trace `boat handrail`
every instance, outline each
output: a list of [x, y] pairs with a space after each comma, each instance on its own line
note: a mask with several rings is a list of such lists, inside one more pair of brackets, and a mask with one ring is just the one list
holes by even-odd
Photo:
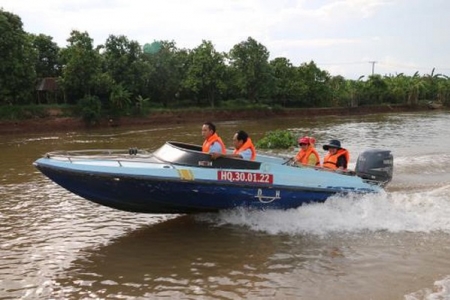
[[99, 153], [99, 155], [125, 154], [126, 154], [130, 155], [132, 150], [137, 152], [133, 153], [134, 154], [152, 154], [146, 149], [128, 148], [130, 149], [94, 149], [72, 150], [59, 150], [55, 151], [47, 152], [45, 156], [78, 156], [87, 155], [91, 156], [93, 152], [94, 153]]
[[129, 161], [146, 163], [151, 158], [155, 158], [154, 154], [144, 149], [141, 150], [133, 148], [129, 149], [96, 149], [74, 150], [67, 151], [65, 150], [61, 150], [49, 152], [44, 155], [44, 157], [50, 159], [50, 158], [58, 160], [66, 160], [72, 163], [83, 160], [100, 160], [117, 161], [118, 165], [123, 167], [122, 163], [126, 161], [129, 162]]

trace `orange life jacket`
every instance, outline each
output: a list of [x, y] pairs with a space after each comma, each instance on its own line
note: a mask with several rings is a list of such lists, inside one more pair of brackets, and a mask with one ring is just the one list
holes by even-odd
[[[342, 149], [338, 149], [336, 153], [333, 156], [329, 151], [325, 158], [324, 157], [323, 167], [326, 168], [334, 170], [338, 169], [337, 162], [339, 157], [343, 155], [345, 155], [347, 162], [348, 165], [350, 158], [349, 153], [346, 149], [340, 148]], [[347, 167], [343, 168], [346, 169], [347, 169]]]
[[314, 148], [310, 145], [306, 150], [301, 149], [297, 154], [295, 160], [303, 165], [308, 165], [310, 156], [313, 155], [316, 157], [316, 161], [315, 166], [321, 165], [320, 164], [320, 157], [316, 149]]
[[239, 149], [235, 149], [233, 153], [234, 154], [239, 154], [239, 153], [248, 149], [250, 149], [252, 153], [251, 159], [252, 161], [256, 159], [256, 150], [250, 138], [247, 138], [247, 140]]
[[209, 153], [211, 145], [216, 142], [218, 142], [221, 146], [222, 151], [221, 149], [222, 154], [225, 154], [226, 152], [226, 148], [222, 140], [218, 135], [217, 133], [212, 134], [209, 138], [205, 140], [202, 146], [202, 152], [207, 153]]

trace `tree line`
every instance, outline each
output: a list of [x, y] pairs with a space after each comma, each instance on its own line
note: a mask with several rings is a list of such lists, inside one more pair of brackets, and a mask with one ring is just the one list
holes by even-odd
[[[118, 115], [131, 109], [140, 110], [146, 107], [176, 108], [189, 107], [221, 107], [245, 105], [264, 105], [272, 107], [355, 107], [365, 105], [398, 104], [416, 105], [420, 100], [439, 101], [447, 105], [450, 101], [450, 80], [446, 75], [432, 73], [421, 75], [417, 71], [412, 77], [404, 74], [362, 76], [356, 80], [347, 79], [342, 76], [331, 76], [326, 70], [322, 70], [312, 61], [296, 66], [287, 58], [279, 57], [269, 60], [269, 52], [266, 47], [251, 37], [235, 45], [227, 52], [218, 52], [211, 41], [204, 40], [195, 49], [179, 49], [174, 41], [161, 40], [142, 45], [122, 35], [110, 35], [104, 44], [95, 46], [88, 33], [73, 30], [67, 40], [68, 46], [61, 48], [54, 42], [52, 37], [44, 34], [36, 35], [24, 32], [21, 17], [0, 8], [0, 105], [59, 104], [77, 105], [95, 113], [100, 110], [107, 110]], [[46, 93], [46, 97], [38, 97], [37, 86], [44, 78], [55, 78], [58, 87], [56, 91]]]

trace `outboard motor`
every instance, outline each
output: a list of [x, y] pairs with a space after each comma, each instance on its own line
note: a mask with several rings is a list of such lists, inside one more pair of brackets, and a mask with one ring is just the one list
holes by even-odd
[[372, 181], [382, 186], [386, 185], [392, 180], [393, 174], [393, 156], [390, 150], [371, 149], [363, 152], [359, 155], [357, 160], [355, 169], [356, 175], [368, 181]]

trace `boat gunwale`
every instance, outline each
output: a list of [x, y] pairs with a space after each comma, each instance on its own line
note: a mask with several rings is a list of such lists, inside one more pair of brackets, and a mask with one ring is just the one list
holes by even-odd
[[[139, 149], [135, 148], [125, 149], [94, 149], [72, 150], [61, 150], [49, 152], [43, 157], [63, 162], [67, 161], [71, 163], [90, 160], [95, 161], [116, 161], [119, 167], [125, 167], [121, 164], [124, 162], [128, 163], [159, 164], [165, 164], [164, 168], [176, 169], [176, 166], [184, 166], [196, 168], [201, 168], [222, 170], [226, 169], [237, 170], [244, 170], [261, 171], [261, 168], [256, 169], [240, 168], [236, 167], [230, 168], [216, 167], [212, 166], [196, 165], [168, 160], [158, 155], [158, 151], [165, 147], [169, 147], [188, 154], [208, 156], [209, 154], [201, 152], [201, 147], [197, 145], [180, 142], [168, 141], [153, 152], [150, 152], [146, 149]], [[333, 172], [340, 175], [359, 178], [363, 182], [369, 185], [384, 188], [388, 182], [383, 182], [362, 178], [353, 172], [349, 173], [345, 172], [336, 172], [326, 169], [314, 167], [308, 167], [308, 169], [313, 169], [320, 172]], [[257, 161], [244, 161], [234, 158], [224, 158], [237, 162], [253, 163], [258, 166], [268, 163]], [[102, 153], [97, 155], [91, 155], [88, 153]], [[289, 167], [297, 168], [298, 166], [285, 165]], [[158, 161], [148, 161], [152, 158]], [[353, 187], [347, 190], [354, 190]]]
[[344, 194], [353, 193], [371, 193], [379, 191], [367, 188], [342, 187], [338, 188], [334, 187], [312, 187], [274, 184], [247, 182], [240, 182], [220, 181], [212, 179], [196, 179], [195, 181], [191, 180], [172, 177], [162, 177], [149, 174], [147, 175], [141, 175], [122, 173], [115, 173], [92, 170], [87, 171], [85, 170], [72, 169], [68, 170], [67, 168], [61, 166], [38, 164], [40, 163], [34, 162], [35, 166], [39, 169], [49, 169], [57, 172], [72, 173], [76, 176], [86, 175], [104, 178], [133, 180], [151, 180], [155, 182], [165, 181], [185, 183], [214, 185], [235, 187], [254, 188], [280, 189], [294, 191], [329, 192], [333, 194], [346, 193]]

